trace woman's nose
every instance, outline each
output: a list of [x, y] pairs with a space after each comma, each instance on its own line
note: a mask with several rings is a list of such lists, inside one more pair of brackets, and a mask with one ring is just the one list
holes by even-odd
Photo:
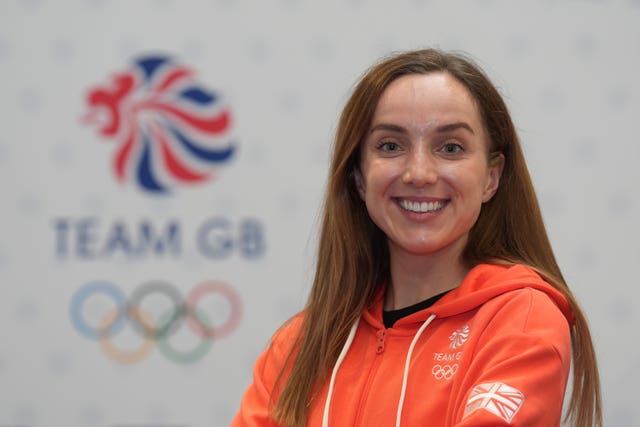
[[436, 163], [431, 154], [423, 150], [419, 150], [410, 154], [407, 159], [405, 170], [402, 177], [404, 183], [419, 187], [434, 183], [437, 179], [437, 170]]

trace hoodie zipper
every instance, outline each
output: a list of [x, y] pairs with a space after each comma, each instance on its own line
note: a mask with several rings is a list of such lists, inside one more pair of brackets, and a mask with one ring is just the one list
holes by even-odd
[[376, 332], [377, 338], [377, 343], [376, 354], [380, 354], [384, 352], [385, 348], [385, 339], [387, 330], [383, 328], [384, 329], [380, 329]]
[[[370, 367], [367, 376], [367, 380], [362, 393], [359, 399], [358, 408], [354, 421], [354, 426], [363, 426], [362, 422], [364, 408], [365, 408], [368, 401], [371, 390], [372, 384], [377, 375], [378, 368], [383, 361], [382, 357], [376, 357]], [[385, 350], [385, 341], [387, 332], [386, 328], [376, 329], [376, 356], [382, 356]]]

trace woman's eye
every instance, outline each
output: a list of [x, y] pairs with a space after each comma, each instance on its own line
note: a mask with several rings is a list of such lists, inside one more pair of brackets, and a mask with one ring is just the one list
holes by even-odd
[[463, 151], [463, 149], [461, 145], [456, 143], [450, 142], [451, 143], [447, 143], [443, 146], [442, 151], [446, 154], [457, 154]]
[[378, 149], [379, 149], [386, 152], [393, 152], [398, 151], [400, 147], [397, 143], [388, 141], [384, 141], [386, 142], [382, 142], [378, 145]]

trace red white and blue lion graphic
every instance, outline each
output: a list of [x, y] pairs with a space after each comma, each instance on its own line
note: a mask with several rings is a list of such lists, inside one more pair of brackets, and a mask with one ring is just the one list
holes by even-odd
[[193, 71], [178, 64], [167, 56], [146, 56], [136, 60], [130, 70], [116, 74], [108, 87], [96, 87], [89, 90], [87, 99], [90, 109], [85, 118], [86, 123], [96, 123], [102, 136], [116, 141], [118, 145], [113, 162], [113, 171], [119, 182], [134, 181], [145, 191], [158, 194], [165, 194], [178, 185], [204, 182], [213, 179], [216, 166], [229, 160], [234, 154], [235, 144], [230, 137], [231, 115], [228, 107], [221, 102], [217, 94], [203, 87], [195, 80]]

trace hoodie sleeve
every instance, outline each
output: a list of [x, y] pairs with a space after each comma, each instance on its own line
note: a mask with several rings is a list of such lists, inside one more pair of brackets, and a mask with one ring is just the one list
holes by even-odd
[[242, 399], [240, 409], [231, 423], [231, 427], [278, 427], [271, 418], [269, 412], [269, 406], [271, 395], [271, 382], [269, 373], [265, 372], [267, 370], [272, 370], [268, 365], [273, 362], [269, 362], [269, 349], [266, 349], [258, 359], [254, 367], [253, 378], [253, 382], [245, 392]]
[[274, 385], [283, 367], [300, 323], [295, 319], [281, 328], [274, 336], [269, 346], [259, 357], [254, 366], [253, 381], [244, 394], [241, 403], [240, 409], [231, 423], [230, 427], [279, 427], [270, 416], [276, 398], [273, 394]]
[[570, 367], [571, 347], [568, 321], [552, 300], [543, 292], [531, 289], [523, 289], [507, 294], [488, 304], [487, 310], [493, 311], [480, 336], [466, 375], [462, 379], [461, 391], [456, 401], [454, 426], [458, 427], [517, 426], [545, 427], [560, 426], [564, 396]]

